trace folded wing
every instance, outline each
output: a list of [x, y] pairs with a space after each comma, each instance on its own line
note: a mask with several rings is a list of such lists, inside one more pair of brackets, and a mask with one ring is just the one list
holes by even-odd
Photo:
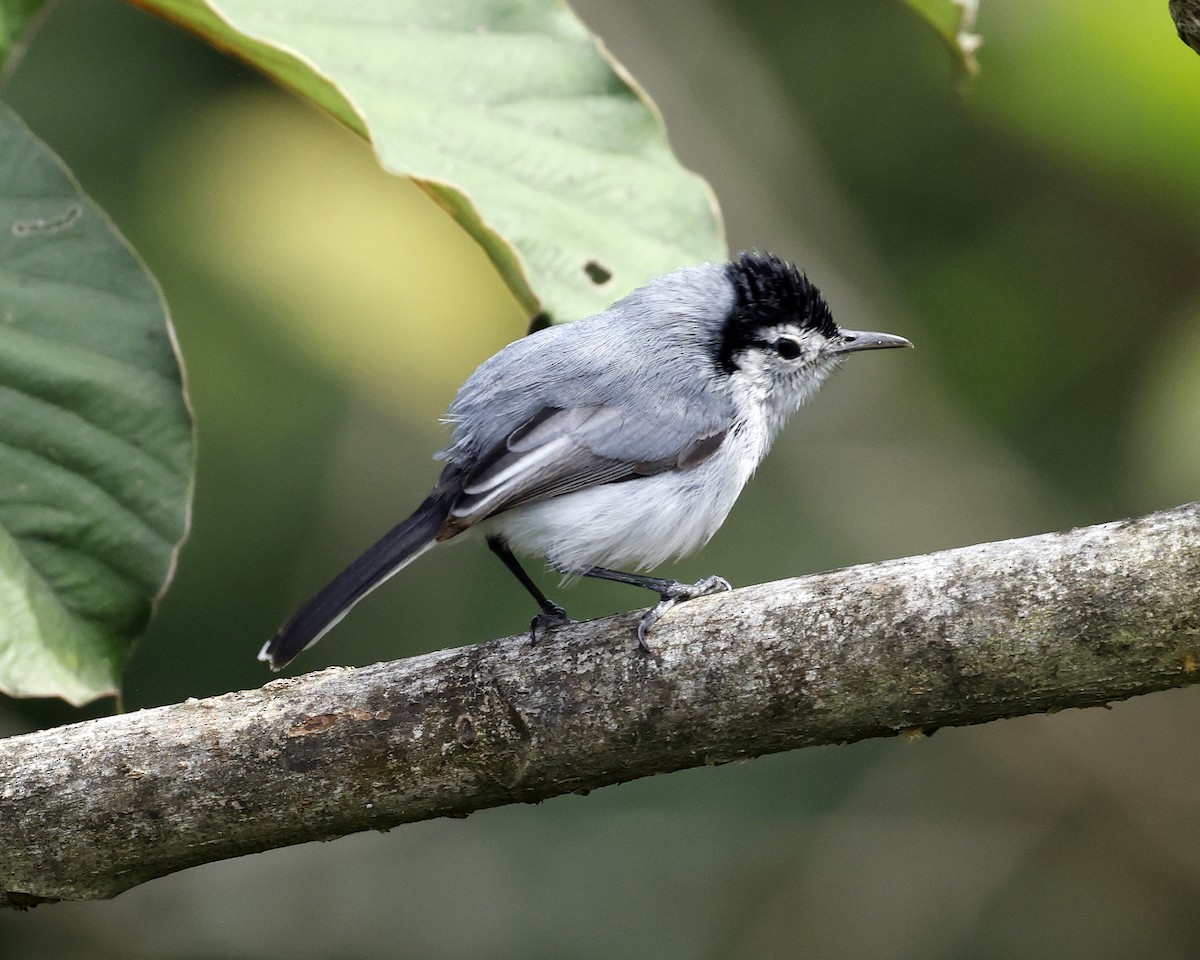
[[486, 518], [513, 507], [570, 493], [595, 485], [621, 482], [673, 470], [685, 470], [695, 466], [718, 450], [730, 429], [731, 417], [725, 416], [703, 421], [691, 416], [636, 418], [615, 406], [591, 405], [563, 409], [544, 407], [488, 452], [463, 476], [462, 489], [438, 538], [444, 539]]

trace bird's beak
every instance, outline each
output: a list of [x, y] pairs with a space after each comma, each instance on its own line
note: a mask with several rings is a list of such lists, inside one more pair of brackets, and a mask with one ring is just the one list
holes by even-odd
[[884, 333], [848, 330], [843, 329], [831, 345], [833, 353], [844, 353], [863, 350], [894, 348], [910, 348], [914, 345], [905, 338]]

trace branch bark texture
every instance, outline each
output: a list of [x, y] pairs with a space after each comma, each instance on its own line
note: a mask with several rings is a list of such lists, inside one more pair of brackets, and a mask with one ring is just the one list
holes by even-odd
[[360, 669], [332, 669], [246, 691], [0, 740], [0, 889], [10, 905], [110, 897], [141, 882], [194, 865], [291, 844], [600, 787], [656, 773], [801, 747], [1102, 703], [1200, 681], [1200, 503], [1144, 518], [824, 573], [680, 604], [655, 628], [653, 656], [636, 652], [635, 613], [560, 629], [531, 647], [526, 638], [509, 638]]
[[1200, 52], [1200, 0], [1169, 0], [1169, 10], [1176, 27], [1179, 38], [1199, 54]]

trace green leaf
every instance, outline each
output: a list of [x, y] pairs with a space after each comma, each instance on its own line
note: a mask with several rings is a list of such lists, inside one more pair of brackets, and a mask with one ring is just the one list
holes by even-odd
[[955, 60], [960, 74], [960, 85], [964, 84], [979, 73], [979, 64], [974, 55], [982, 43], [982, 39], [974, 30], [979, 0], [904, 0], [907, 4], [932, 26], [947, 46]]
[[139, 0], [139, 4], [191, 29], [256, 66], [370, 139], [385, 169], [414, 179], [481, 244], [527, 312], [544, 309], [556, 320], [572, 319], [597, 311], [642, 282], [685, 263], [723, 259], [726, 254], [715, 201], [705, 182], [678, 164], [654, 106], [560, 0], [349, 0], [334, 5], [322, 0]]
[[186, 532], [194, 455], [191, 424], [173, 334], [157, 284], [101, 211], [83, 194], [61, 162], [4, 104], [0, 108], [0, 691], [15, 696], [57, 696], [76, 704], [114, 693], [134, 638], [142, 631], [173, 570], [177, 548]]
[[0, 69], [4, 68], [7, 61], [19, 48], [21, 38], [30, 22], [42, 6], [45, 0], [0, 0]]

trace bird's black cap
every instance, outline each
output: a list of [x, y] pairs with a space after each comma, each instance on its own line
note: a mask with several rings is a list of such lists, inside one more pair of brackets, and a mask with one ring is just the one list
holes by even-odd
[[830, 339], [839, 333], [827, 302], [812, 282], [793, 264], [771, 254], [751, 250], [726, 264], [725, 271], [735, 293], [734, 305], [725, 327], [720, 353], [721, 366], [730, 372], [735, 366], [734, 356], [744, 348], [761, 340], [763, 329], [787, 323], [815, 330]]

